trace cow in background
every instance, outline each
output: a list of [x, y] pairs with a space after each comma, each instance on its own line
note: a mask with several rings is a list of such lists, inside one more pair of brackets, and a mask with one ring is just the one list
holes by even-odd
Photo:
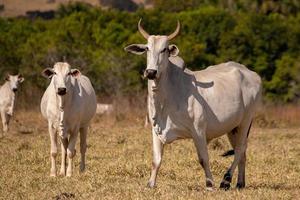
[[19, 84], [23, 82], [24, 80], [23, 76], [21, 74], [15, 75], [10, 75], [8, 74], [5, 79], [5, 83], [1, 86], [0, 87], [0, 110], [3, 128], [3, 134], [9, 131], [9, 124], [10, 120], [13, 115], [15, 103], [16, 93], [18, 89]]

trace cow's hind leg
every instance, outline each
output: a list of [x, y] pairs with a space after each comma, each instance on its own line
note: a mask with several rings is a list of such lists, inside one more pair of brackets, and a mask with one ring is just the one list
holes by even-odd
[[237, 165], [239, 166], [238, 180], [237, 187], [241, 188], [245, 186], [245, 164], [246, 158], [245, 153], [246, 155], [247, 141], [248, 131], [249, 131], [251, 124], [251, 120], [244, 120], [244, 122], [235, 130], [237, 130], [233, 135], [232, 133], [228, 134], [228, 137], [230, 142], [234, 148], [234, 160], [232, 164], [225, 174], [223, 179], [220, 185], [220, 188], [227, 190], [231, 187], [230, 186], [232, 180], [232, 176]]
[[86, 139], [87, 139], [88, 127], [85, 127], [80, 129], [80, 149], [81, 155], [80, 170], [82, 173], [85, 169], [85, 155], [87, 146]]
[[238, 165], [238, 176], [237, 183], [236, 187], [239, 189], [241, 189], [245, 187], [245, 173], [246, 157], [246, 152], [244, 152]]
[[[245, 152], [240, 161], [238, 165], [238, 173], [237, 188], [241, 188], [245, 187], [245, 168], [246, 156], [246, 152]], [[231, 145], [233, 148], [234, 149], [235, 149], [236, 141], [237, 128], [235, 128], [229, 133], [227, 135]], [[250, 128], [249, 129], [250, 131]]]
[[12, 115], [11, 114], [7, 114], [6, 112], [6, 121], [8, 127], [11, 119], [12, 117]]
[[70, 134], [69, 142], [67, 150], [68, 161], [68, 165], [67, 169], [66, 176], [69, 176], [69, 178], [72, 174], [72, 167], [73, 159], [76, 153], [75, 147], [78, 135], [78, 129], [76, 130]]
[[147, 185], [151, 188], [155, 187], [157, 174], [161, 164], [163, 151], [163, 144], [160, 140], [156, 134], [154, 130], [152, 130], [153, 144], [153, 158], [152, 167], [151, 176], [149, 180]]
[[10, 131], [9, 130], [9, 124], [12, 117], [12, 115], [6, 113], [5, 115], [6, 125], [6, 132]]
[[[245, 151], [238, 165], [238, 176], [237, 183], [236, 187], [240, 189], [245, 187], [246, 183], [245, 182], [245, 173], [246, 157], [246, 148]], [[252, 122], [251, 120], [250, 125], [247, 132], [247, 138], [248, 138], [252, 123]]]

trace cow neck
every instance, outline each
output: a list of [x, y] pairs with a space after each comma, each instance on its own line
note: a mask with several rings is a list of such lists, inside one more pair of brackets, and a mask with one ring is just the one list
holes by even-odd
[[65, 130], [65, 115], [66, 109], [64, 108], [68, 107], [70, 108], [72, 100], [72, 89], [71, 89], [63, 96], [59, 96], [61, 95], [56, 94], [58, 101], [59, 117], [59, 132], [61, 137], [63, 138], [67, 138], [67, 134]]
[[8, 96], [10, 100], [11, 106], [15, 105], [14, 104], [15, 96], [15, 94], [12, 90], [10, 86], [9, 81], [6, 81], [2, 87], [8, 92]]
[[171, 68], [169, 67], [171, 64], [169, 61], [164, 68], [161, 66], [164, 70], [161, 74], [159, 78], [159, 79], [152, 80], [148, 80], [148, 94], [150, 98], [150, 102], [152, 109], [153, 107], [152, 112], [153, 112], [151, 117], [153, 120], [153, 124], [152, 124], [157, 135], [160, 135], [162, 130], [160, 124], [160, 120], [161, 122], [160, 116], [162, 116], [162, 111], [164, 107], [164, 103], [166, 96], [165, 97], [166, 84], [169, 84], [169, 79], [168, 75]]

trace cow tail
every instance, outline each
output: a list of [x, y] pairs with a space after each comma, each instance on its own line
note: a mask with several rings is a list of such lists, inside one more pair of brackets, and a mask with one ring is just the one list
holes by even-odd
[[234, 155], [234, 150], [233, 149], [226, 152], [221, 155], [222, 157], [226, 157]]
[[248, 138], [252, 124], [253, 121], [251, 121], [247, 134], [247, 138]]

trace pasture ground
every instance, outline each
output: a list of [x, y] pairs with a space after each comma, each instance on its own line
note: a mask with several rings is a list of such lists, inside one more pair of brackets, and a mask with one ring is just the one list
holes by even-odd
[[[47, 124], [38, 112], [19, 112], [12, 123], [11, 130], [5, 137], [0, 139], [0, 199], [300, 199], [300, 128], [263, 128], [254, 127], [250, 134], [247, 155], [246, 178], [246, 189], [240, 190], [235, 190], [236, 178], [236, 173], [233, 179], [232, 189], [228, 191], [222, 191], [217, 188], [227, 168], [231, 164], [232, 158], [223, 158], [218, 156], [230, 148], [226, 137], [214, 141], [209, 144], [209, 149], [211, 169], [215, 179], [216, 189], [212, 192], [205, 191], [204, 174], [198, 162], [195, 148], [191, 140], [182, 140], [166, 146], [164, 153], [162, 165], [157, 179], [157, 188], [153, 189], [146, 188], [146, 184], [150, 174], [152, 158], [152, 144], [150, 128], [143, 128], [144, 117], [132, 117], [121, 120], [113, 117], [96, 117], [88, 136], [87, 167], [83, 174], [79, 174], [79, 149], [77, 144], [77, 153], [75, 160], [73, 177], [49, 177], [50, 165], [50, 142], [47, 130]], [[60, 157], [57, 158], [58, 169], [60, 165]]]

